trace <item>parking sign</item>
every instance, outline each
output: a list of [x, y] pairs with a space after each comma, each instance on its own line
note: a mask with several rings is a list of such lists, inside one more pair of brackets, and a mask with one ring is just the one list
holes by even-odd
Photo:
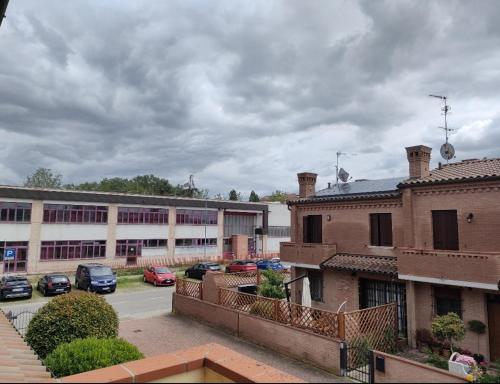
[[16, 258], [16, 249], [14, 248], [6, 248], [4, 252], [4, 260], [7, 261], [15, 260]]

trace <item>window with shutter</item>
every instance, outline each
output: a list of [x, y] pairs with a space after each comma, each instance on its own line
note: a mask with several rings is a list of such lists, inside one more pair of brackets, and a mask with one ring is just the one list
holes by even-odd
[[370, 241], [371, 245], [376, 246], [392, 246], [392, 213], [377, 213], [375, 214], [370, 214]]
[[436, 210], [432, 211], [433, 227], [433, 233], [434, 249], [443, 250], [459, 250], [458, 228], [457, 215], [457, 210]]
[[322, 215], [310, 215], [303, 217], [303, 243], [322, 243]]

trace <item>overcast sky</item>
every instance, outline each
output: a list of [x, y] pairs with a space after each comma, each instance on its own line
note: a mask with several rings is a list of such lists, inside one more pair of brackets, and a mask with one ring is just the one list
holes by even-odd
[[336, 150], [350, 154], [341, 158], [341, 164], [355, 179], [401, 176], [408, 175], [405, 146], [423, 144], [433, 147], [433, 165], [437, 165], [444, 133], [435, 127], [442, 125], [439, 100], [426, 96], [431, 93], [448, 95], [452, 109], [449, 125], [460, 129], [451, 137], [458, 159], [500, 156], [500, 9], [498, 1], [341, 1], [158, 0], [11, 0], [0, 33], [0, 184], [19, 184], [37, 167], [48, 167], [62, 174], [68, 184], [108, 177], [155, 173], [175, 183], [183, 183], [194, 173], [196, 185], [209, 189], [211, 195], [235, 188], [246, 194], [253, 188], [262, 195], [276, 189], [297, 191], [296, 172], [317, 171], [320, 189], [334, 179]]

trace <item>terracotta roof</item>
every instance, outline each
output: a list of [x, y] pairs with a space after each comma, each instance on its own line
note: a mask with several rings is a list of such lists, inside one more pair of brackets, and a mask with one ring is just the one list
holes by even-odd
[[460, 162], [442, 165], [441, 168], [433, 169], [427, 177], [406, 180], [399, 185], [403, 186], [433, 183], [443, 183], [478, 180], [487, 179], [500, 178], [500, 158], [496, 158], [492, 159], [487, 159], [479, 160], [475, 159], [469, 160], [464, 160]]
[[342, 270], [353, 271], [372, 272], [397, 276], [397, 258], [390, 256], [377, 256], [353, 254], [338, 254], [320, 264], [320, 268], [325, 269]]
[[0, 383], [6, 382], [10, 383], [21, 382], [35, 383], [46, 382], [54, 383], [55, 381], [36, 355], [25, 342], [20, 334], [18, 333], [7, 319], [0, 309]]

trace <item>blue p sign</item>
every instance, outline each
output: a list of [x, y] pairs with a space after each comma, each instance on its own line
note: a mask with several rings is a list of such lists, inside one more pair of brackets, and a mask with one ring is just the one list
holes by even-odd
[[15, 260], [16, 256], [16, 249], [14, 248], [6, 248], [4, 254], [4, 260], [8, 261], [11, 260]]

